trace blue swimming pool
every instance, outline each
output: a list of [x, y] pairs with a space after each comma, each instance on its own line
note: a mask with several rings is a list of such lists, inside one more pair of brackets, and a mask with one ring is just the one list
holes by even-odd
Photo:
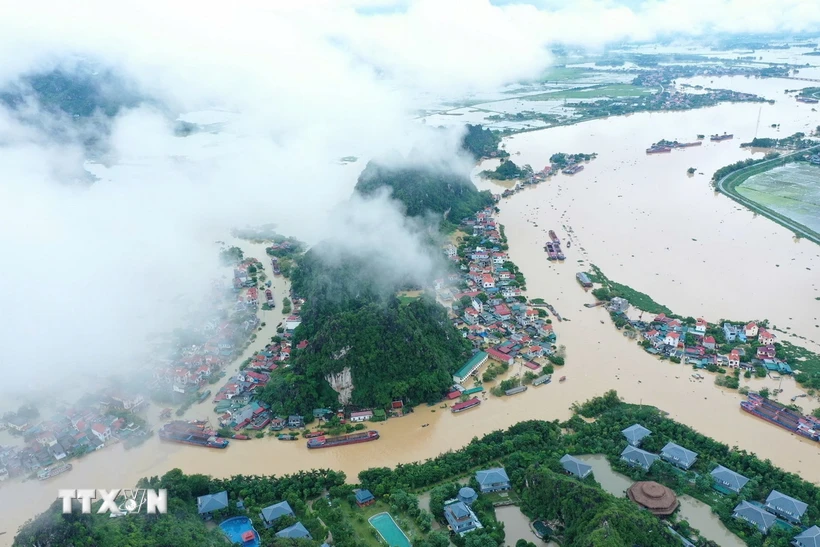
[[[241, 545], [244, 547], [260, 547], [260, 538], [258, 533], [253, 527], [251, 520], [246, 517], [233, 517], [222, 522], [219, 526], [232, 543]], [[243, 540], [243, 535], [247, 532], [252, 532], [253, 536], [249, 541]]]
[[410, 541], [393, 519], [389, 513], [384, 512], [373, 516], [369, 520], [370, 524], [375, 528], [390, 547], [411, 547]]

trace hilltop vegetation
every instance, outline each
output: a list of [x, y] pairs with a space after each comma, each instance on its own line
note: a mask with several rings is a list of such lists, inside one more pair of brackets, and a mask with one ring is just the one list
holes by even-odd
[[407, 287], [406, 282], [380, 280], [375, 272], [380, 271], [365, 259], [346, 256], [327, 259], [327, 247], [320, 245], [303, 255], [293, 273], [293, 291], [307, 300], [301, 312], [302, 323], [295, 331], [294, 341], [309, 340], [308, 348], [295, 351], [292, 360], [293, 366], [284, 374], [275, 374], [260, 397], [270, 404], [275, 412], [296, 412], [309, 414], [313, 408], [338, 405], [338, 397], [324, 377], [349, 368], [353, 385], [351, 404], [357, 407], [387, 407], [393, 399], [403, 399], [412, 404], [438, 400], [452, 382], [452, 375], [469, 357], [469, 344], [452, 325], [443, 307], [426, 295], [403, 304], [395, 295], [398, 289]]
[[404, 205], [407, 216], [416, 217], [431, 213], [437, 214], [455, 224], [493, 203], [492, 195], [487, 191], [479, 192], [466, 174], [411, 165], [393, 167], [371, 160], [362, 173], [354, 190], [364, 196], [372, 195], [384, 188], [389, 188], [393, 197]]
[[481, 172], [481, 175], [488, 178], [496, 180], [512, 180], [531, 176], [533, 172], [531, 167], [527, 165], [520, 167], [511, 160], [502, 160], [499, 166], [493, 171], [487, 170]]
[[501, 141], [501, 136], [497, 133], [489, 129], [484, 128], [480, 125], [476, 125], [466, 124], [467, 131], [462, 140], [462, 148], [473, 156], [475, 160], [492, 157], [505, 157], [510, 155], [507, 152], [498, 148]]

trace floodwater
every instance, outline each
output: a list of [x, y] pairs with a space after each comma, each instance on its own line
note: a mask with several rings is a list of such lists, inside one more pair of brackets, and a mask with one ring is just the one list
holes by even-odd
[[791, 163], [750, 177], [735, 189], [741, 195], [790, 218], [817, 232], [820, 232], [820, 167], [804, 163]]
[[[714, 193], [707, 182], [716, 168], [750, 156], [737, 143], [753, 138], [759, 114], [761, 129], [780, 122], [783, 136], [820, 124], [810, 107], [789, 100], [771, 104], [730, 104], [682, 113], [638, 114], [518, 135], [504, 140], [515, 161], [541, 169], [554, 152], [598, 152], [598, 158], [573, 177], [562, 176], [501, 202], [499, 219], [506, 227], [511, 257], [526, 275], [529, 296], [546, 298], [568, 321], [554, 323], [560, 344], [566, 346], [567, 366], [555, 371], [568, 381], [536, 387], [514, 397], [488, 397], [479, 408], [455, 415], [445, 408], [421, 406], [411, 415], [376, 425], [382, 436], [377, 442], [309, 451], [302, 442], [280, 442], [273, 438], [234, 441], [226, 451], [161, 443], [156, 437], [137, 448], [110, 447], [74, 462], [74, 470], [48, 481], [12, 482], [0, 487], [0, 545], [10, 544], [18, 526], [54, 501], [59, 488], [118, 488], [132, 486], [141, 477], [162, 474], [173, 468], [223, 477], [239, 474], [284, 474], [311, 468], [331, 468], [344, 471], [352, 482], [363, 468], [423, 460], [465, 445], [473, 438], [527, 419], [567, 419], [571, 405], [615, 388], [626, 401], [660, 406], [674, 419], [731, 446], [736, 445], [816, 483], [820, 478], [820, 468], [814, 466], [820, 446], [740, 411], [738, 393], [715, 388], [710, 373], [703, 382], [691, 379], [691, 368], [660, 361], [643, 352], [611, 326], [605, 310], [582, 307], [595, 300], [575, 282], [575, 273], [592, 261], [611, 278], [644, 291], [682, 315], [703, 316], [712, 322], [720, 318], [768, 318], [781, 329], [788, 327], [809, 338], [820, 339], [820, 286], [820, 246], [794, 239], [788, 231]], [[697, 133], [709, 134], [734, 132], [735, 140], [646, 157], [643, 149], [661, 138], [693, 140]], [[550, 228], [566, 239], [568, 226], [574, 231], [564, 264], [550, 264], [544, 256], [543, 242]], [[276, 310], [252, 347], [262, 347], [280, 318]], [[800, 392], [791, 379], [784, 379], [781, 402]], [[775, 380], [740, 380], [755, 389], [780, 386]], [[192, 418], [210, 414], [210, 406], [204, 403], [187, 412]], [[263, 248], [241, 245], [268, 266]], [[286, 287], [275, 279], [278, 310]], [[685, 176], [690, 165], [705, 175]], [[800, 400], [806, 411], [815, 405], [808, 398]]]
[[[722, 547], [744, 547], [745, 543], [725, 527], [709, 506], [687, 495], [677, 497], [680, 503], [679, 516], [689, 522], [691, 526], [699, 530], [702, 536], [716, 542]], [[613, 470], [605, 456], [599, 454], [595, 455], [583, 455], [577, 457], [593, 467], [593, 473], [595, 478], [607, 492], [618, 497], [626, 497], [626, 490], [634, 483], [631, 479]]]
[[[530, 527], [529, 520], [520, 510], [517, 506], [513, 505], [495, 507], [495, 513], [498, 520], [504, 523], [505, 533], [505, 546], [512, 547], [521, 539], [537, 544], [542, 544]], [[553, 542], [547, 542], [548, 547], [553, 547], [557, 545]]]

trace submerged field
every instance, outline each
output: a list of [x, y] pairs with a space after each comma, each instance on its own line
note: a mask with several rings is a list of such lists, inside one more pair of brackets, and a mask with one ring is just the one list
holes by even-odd
[[802, 224], [815, 232], [820, 232], [820, 167], [797, 161], [750, 177], [736, 188], [737, 192], [744, 197]]

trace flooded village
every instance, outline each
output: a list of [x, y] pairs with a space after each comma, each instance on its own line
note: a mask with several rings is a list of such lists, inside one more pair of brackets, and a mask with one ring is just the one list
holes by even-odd
[[[488, 208], [463, 224], [443, 253], [456, 270], [429, 289], [451, 310], [451, 319], [475, 348], [474, 356], [454, 375], [453, 386], [439, 405], [410, 408], [379, 424], [380, 442], [353, 445], [339, 450], [306, 450], [302, 438], [334, 417], [349, 424], [379, 421], [381, 409], [356, 409], [337, 416], [337, 409], [318, 409], [315, 416], [276, 416], [254, 398], [271, 376], [287, 368], [291, 353], [305, 348], [290, 345], [302, 302], [292, 294], [286, 278], [276, 275], [269, 243], [234, 241], [246, 256], [234, 266], [227, 316], [198, 326], [205, 342], [179, 348], [179, 354], [152, 371], [154, 386], [178, 395], [166, 405], [178, 407], [180, 420], [210, 420], [214, 435], [230, 437], [250, 431], [264, 434], [218, 451], [161, 442], [153, 433], [163, 404], [147, 405], [148, 393], [108, 393], [50, 417], [10, 413], [3, 420], [15, 434], [0, 454], [8, 480], [2, 485], [5, 543], [24, 520], [53, 501], [56, 489], [96, 483], [103, 476], [131, 482], [176, 468], [223, 477], [235, 474], [283, 474], [316, 467], [342, 470], [351, 478], [364, 468], [422, 460], [467, 443], [472, 438], [526, 419], [567, 419], [573, 403], [615, 388], [627, 402], [657, 406], [671, 417], [719, 441], [752, 452], [813, 482], [820, 481], [815, 462], [820, 444], [742, 411], [738, 391], [703, 380], [720, 368], [754, 394], [764, 391], [785, 405], [797, 401], [807, 415], [818, 405], [792, 378], [797, 365], [778, 356], [773, 344], [780, 339], [818, 351], [820, 249], [714, 193], [707, 180], [716, 169], [758, 153], [714, 140], [671, 154], [647, 154], [646, 143], [657, 143], [658, 134], [686, 140], [693, 135], [718, 135], [728, 131], [745, 142], [775, 123], [785, 136], [817, 125], [809, 102], [785, 101], [782, 93], [795, 81], [720, 77], [720, 87], [778, 100], [726, 104], [685, 112], [645, 112], [506, 137], [503, 146], [515, 163], [549, 166], [511, 189], [476, 176], [476, 184], [499, 195], [498, 212]], [[598, 283], [592, 264], [610, 276], [652, 296], [695, 322], [668, 317], [665, 313], [641, 315], [629, 302], [613, 299], [597, 307], [599, 299], [579, 288], [578, 272], [587, 272], [586, 282]], [[703, 508], [680, 497], [682, 515], [720, 545], [742, 545]], [[597, 152], [594, 161], [548, 162], [568, 145]], [[620, 496], [627, 489], [585, 456], [603, 487]], [[550, 230], [563, 244], [564, 261], [549, 260]], [[41, 477], [49, 481], [20, 481], [71, 460], [73, 469]], [[623, 317], [636, 334], [633, 338], [612, 327], [612, 314]], [[687, 80], [690, 86], [715, 85], [707, 75]], [[24, 509], [8, 503], [19, 495], [31, 501]], [[286, 429], [301, 442], [277, 442]], [[501, 162], [493, 158], [475, 169], [491, 169]], [[726, 316], [744, 321], [716, 323]], [[755, 257], [752, 268], [742, 257]]]

